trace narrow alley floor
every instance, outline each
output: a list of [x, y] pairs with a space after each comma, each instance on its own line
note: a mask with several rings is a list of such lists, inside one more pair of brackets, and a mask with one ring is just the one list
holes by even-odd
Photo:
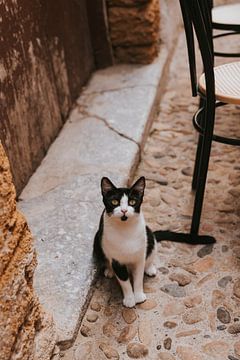
[[[64, 360], [91, 360], [144, 358], [154, 360], [212, 360], [236, 360], [240, 358], [240, 181], [239, 148], [215, 143], [212, 149], [207, 186], [201, 224], [201, 233], [214, 235], [218, 242], [213, 246], [195, 246], [165, 242], [158, 245], [158, 275], [154, 278], [144, 278], [144, 285], [148, 300], [132, 309], [127, 309], [122, 306], [122, 296], [116, 280], [98, 279], [94, 292], [75, 342], [70, 349], [60, 354]], [[193, 113], [197, 108], [197, 101], [191, 98], [185, 39], [182, 33], [171, 65], [169, 81], [159, 109], [159, 114], [151, 129], [136, 176], [146, 175], [147, 185], [143, 208], [147, 224], [154, 230], [161, 229], [171, 229], [177, 231], [189, 231], [191, 221], [193, 197], [191, 190], [191, 180], [197, 137], [191, 121]], [[220, 134], [229, 134], [240, 137], [239, 114], [240, 109], [235, 106], [228, 106], [217, 111], [217, 129]]]

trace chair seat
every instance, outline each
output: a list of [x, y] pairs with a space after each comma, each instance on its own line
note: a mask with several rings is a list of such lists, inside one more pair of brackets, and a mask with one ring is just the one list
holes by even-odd
[[[240, 104], [240, 62], [234, 62], [226, 64], [214, 68], [215, 80], [215, 95], [216, 99], [225, 103], [234, 104]], [[206, 93], [205, 74], [201, 74], [198, 84], [200, 92], [204, 94]]]
[[230, 29], [231, 26], [239, 27], [240, 30], [240, 3], [235, 3], [237, 4], [232, 4], [220, 6], [217, 6], [212, 9], [212, 18], [213, 26], [217, 28], [221, 28], [217, 26], [222, 24], [225, 28], [227, 25]]

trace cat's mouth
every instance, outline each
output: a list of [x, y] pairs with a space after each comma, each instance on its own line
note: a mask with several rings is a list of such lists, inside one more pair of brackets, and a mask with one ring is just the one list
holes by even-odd
[[121, 217], [121, 221], [125, 221], [129, 218], [125, 215], [124, 215]]

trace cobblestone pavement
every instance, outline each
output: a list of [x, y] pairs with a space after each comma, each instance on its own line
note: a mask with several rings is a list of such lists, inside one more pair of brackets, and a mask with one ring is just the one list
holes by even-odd
[[[62, 354], [64, 360], [113, 359], [121, 359], [138, 358], [170, 360], [176, 359], [183, 360], [240, 359], [240, 200], [240, 167], [239, 163], [240, 149], [215, 143], [212, 150], [207, 187], [201, 224], [201, 232], [214, 235], [218, 242], [213, 246], [194, 246], [164, 242], [158, 245], [158, 275], [154, 278], [145, 278], [145, 290], [148, 300], [132, 309], [123, 308], [121, 291], [115, 280], [102, 279], [98, 281], [93, 296], [82, 323], [81, 329], [73, 347]], [[172, 229], [180, 231], [189, 231], [192, 209], [191, 178], [197, 137], [191, 123], [191, 117], [197, 107], [196, 102], [191, 100], [184, 36], [181, 36], [170, 70], [170, 77], [166, 91], [161, 103], [157, 120], [153, 124], [136, 176], [145, 175], [147, 179], [147, 187], [143, 209], [148, 224], [154, 229]], [[219, 133], [231, 133], [240, 137], [239, 108], [229, 107], [218, 111], [217, 129]]]

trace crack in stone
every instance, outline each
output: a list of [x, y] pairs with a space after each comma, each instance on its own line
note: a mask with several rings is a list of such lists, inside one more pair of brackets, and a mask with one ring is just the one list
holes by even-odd
[[115, 133], [120, 136], [130, 141], [135, 143], [138, 146], [140, 154], [141, 154], [141, 147], [139, 143], [127, 135], [117, 130], [107, 122], [107, 120], [97, 115], [91, 113], [86, 110], [86, 108], [84, 108], [84, 105], [78, 105], [78, 108], [80, 108], [81, 115], [88, 117], [91, 117], [101, 121], [105, 124], [107, 128]]
[[80, 95], [83, 96], [95, 95], [104, 94], [110, 92], [115, 92], [128, 89], [143, 88], [148, 87], [152, 87], [156, 88], [156, 85], [152, 84], [143, 84], [143, 85], [125, 86], [119, 88], [115, 88], [103, 90], [87, 92], [82, 91], [84, 92]]

